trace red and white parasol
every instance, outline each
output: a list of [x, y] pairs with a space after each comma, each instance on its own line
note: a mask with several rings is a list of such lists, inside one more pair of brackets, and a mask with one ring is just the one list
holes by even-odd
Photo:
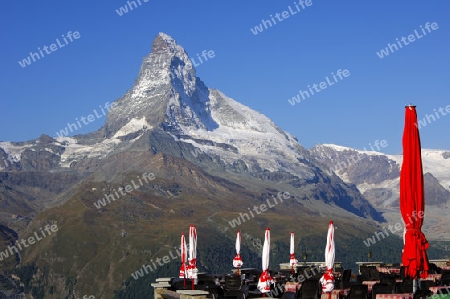
[[187, 268], [187, 277], [191, 279], [192, 279], [192, 289], [194, 289], [194, 284], [196, 284], [197, 280], [198, 268], [197, 270], [196, 263], [196, 255], [197, 249], [196, 251], [197, 243], [197, 236], [196, 227], [193, 225], [190, 226], [189, 235], [189, 264]]
[[241, 236], [240, 230], [238, 230], [237, 235], [236, 242], [235, 247], [236, 245], [236, 255], [234, 259], [233, 260], [233, 267], [237, 268], [239, 269], [243, 264], [240, 254]]
[[325, 259], [326, 271], [323, 275], [320, 280], [322, 287], [322, 292], [327, 293], [331, 292], [334, 288], [334, 284], [335, 280], [334, 278], [333, 271], [335, 256], [334, 230], [334, 226], [332, 221], [330, 221], [328, 230], [326, 247], [325, 250]]
[[258, 285], [257, 286], [261, 293], [266, 294], [264, 293], [270, 292], [270, 287], [274, 282], [270, 275], [269, 270], [270, 247], [270, 229], [266, 228], [265, 234], [265, 238], [263, 247], [262, 256], [262, 269], [263, 271], [259, 279]]
[[180, 271], [179, 278], [186, 278], [186, 265], [187, 257], [186, 242], [184, 233], [182, 233], [181, 236], [181, 258], [182, 264], [180, 268]]
[[291, 232], [290, 241], [290, 260], [291, 270], [292, 274], [294, 272], [294, 268], [298, 261], [295, 257], [294, 250], [295, 250], [294, 237], [294, 232]]

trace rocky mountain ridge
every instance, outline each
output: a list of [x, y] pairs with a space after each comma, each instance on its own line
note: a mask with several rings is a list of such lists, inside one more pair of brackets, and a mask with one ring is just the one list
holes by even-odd
[[[315, 145], [310, 151], [312, 155], [328, 167], [327, 173], [334, 173], [347, 183], [354, 184], [368, 201], [389, 220], [399, 219], [399, 176], [402, 160], [402, 155], [387, 155], [380, 152], [359, 150], [330, 144]], [[426, 213], [424, 227], [428, 237], [432, 239], [448, 239], [447, 235], [450, 231], [450, 227], [445, 219], [449, 212], [450, 202], [450, 163], [449, 155], [450, 151], [444, 150], [422, 149], [422, 160], [424, 177]]]

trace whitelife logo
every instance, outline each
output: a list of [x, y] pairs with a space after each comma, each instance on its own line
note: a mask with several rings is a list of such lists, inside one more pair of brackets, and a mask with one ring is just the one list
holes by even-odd
[[[421, 128], [426, 126], [428, 120], [428, 124], [430, 124], [438, 119], [440, 119], [440, 117], [436, 109], [433, 109], [435, 116], [432, 114], [425, 114], [425, 116], [423, 119], [419, 119], [418, 122], [418, 128], [421, 129]], [[450, 114], [450, 105], [447, 105], [445, 108], [439, 107], [438, 111], [440, 112], [442, 116], [446, 116], [449, 112]], [[444, 108], [445, 110], [447, 112], [444, 112]], [[435, 117], [436, 115], [436, 119]]]
[[[208, 56], [211, 59], [215, 57], [215, 54], [213, 50], [209, 50], [207, 53], [207, 50], [203, 50], [200, 58], [200, 55], [198, 53], [196, 54], [199, 61], [198, 65], [197, 63], [196, 63], [194, 58], [191, 58], [191, 60], [194, 66], [196, 67], [207, 61], [208, 61]], [[201, 58], [201, 57], [205, 60], [204, 62]]]
[[[296, 10], [294, 8], [293, 10], [291, 6], [288, 6], [289, 11], [284, 11], [280, 14], [281, 13], [276, 13], [275, 15], [276, 19], [280, 22], [298, 13], [302, 10], [303, 10], [312, 5], [312, 0], [308, 0], [304, 1], [303, 0], [299, 0], [298, 2], [299, 3], [295, 2], [294, 3]], [[255, 35], [264, 31], [264, 28], [267, 29], [277, 24], [276, 20], [275, 19], [271, 13], [270, 18], [272, 20], [266, 20], [262, 19], [260, 24], [249, 30]], [[300, 9], [299, 5], [300, 5], [302, 9]]]
[[[337, 173], [340, 171], [349, 167], [357, 163], [367, 155], [363, 152], [364, 153], [358, 153], [355, 158], [353, 155], [345, 160], [347, 161], [342, 161], [338, 162], [335, 166], [330, 168], [330, 170], [326, 170], [326, 172], [330, 177], [333, 173]], [[370, 147], [372, 151], [375, 151], [374, 146], [376, 147], [379, 153], [381, 151], [380, 146], [383, 148], [387, 146], [388, 146], [388, 144], [386, 140], [380, 140], [382, 141], [376, 140], [373, 147], [371, 143], [369, 143]], [[365, 146], [363, 151], [368, 151]]]
[[[341, 81], [345, 78], [349, 76], [350, 76], [350, 72], [346, 69], [342, 71], [340, 68], [339, 71], [338, 69], [335, 76], [334, 72], [331, 73], [334, 80], [334, 82], [330, 81], [330, 80], [327, 75], [326, 79], [326, 82], [321, 82], [318, 84], [314, 83], [312, 86], [308, 85], [308, 88], [310, 92], [309, 94], [307, 90], [304, 91], [300, 90], [299, 91], [298, 95], [295, 96], [290, 99], [288, 99], [288, 101], [293, 107], [296, 103], [300, 103], [303, 100], [310, 97], [311, 92], [311, 96], [315, 94], [314, 93], [313, 89], [318, 93], [322, 90], [326, 89], [329, 86], [331, 86], [338, 82], [341, 82], [335, 77], [338, 76]], [[320, 89], [317, 88], [320, 87]]]
[[[258, 210], [258, 206], [254, 205], [252, 209], [248, 208], [249, 214], [250, 212], [251, 218], [248, 213], [243, 213], [241, 212], [238, 217], [230, 221], [229, 222], [230, 226], [233, 228], [240, 225], [248, 220], [252, 219], [257, 216], [251, 211], [253, 210], [258, 215], [267, 211], [268, 208], [272, 208], [279, 204], [276, 198], [272, 195], [272, 196], [274, 203], [272, 206], [269, 199], [266, 200], [267, 204], [262, 204], [259, 206], [260, 210]], [[278, 192], [277, 197], [280, 201], [281, 202], [283, 202], [283, 199], [288, 199], [292, 196], [287, 192]], [[242, 218], [242, 223], [241, 221]]]
[[[9, 257], [9, 253], [13, 255], [13, 250], [17, 253], [19, 253], [19, 250], [23, 250], [21, 244], [26, 248], [35, 243], [50, 235], [53, 231], [54, 232], [58, 231], [58, 228], [56, 224], [51, 225], [47, 224], [44, 228], [44, 230], [48, 233], [46, 234], [43, 230], [41, 226], [40, 231], [40, 235], [36, 232], [34, 232], [34, 236], [35, 237], [31, 236], [27, 239], [21, 239], [21, 241], [17, 240], [16, 241], [16, 245], [11, 246], [10, 244], [7, 249], [3, 252], [4, 251], [0, 251], [0, 261]], [[30, 244], [27, 244], [27, 240], [28, 242]], [[41, 235], [42, 237], [39, 236]]]
[[[427, 35], [427, 34], [424, 28], [420, 25], [421, 30], [423, 34], [424, 35], [419, 35], [421, 34], [416, 31], [418, 30], [414, 30], [414, 34], [410, 34], [406, 39], [403, 35], [400, 41], [397, 37], [396, 39], [398, 46], [394, 43], [392, 44], [388, 43], [386, 48], [383, 49], [376, 53], [379, 57], [381, 59], [390, 54], [389, 51], [390, 50], [392, 54], [394, 51], [398, 51], [399, 49], [398, 47], [402, 48], [402, 41], [404, 46], [408, 45], [416, 40], [416, 36], [418, 40], [419, 39]], [[436, 30], [439, 28], [437, 23], [435, 22], [432, 23], [428, 22], [425, 25], [425, 27], [429, 33], [433, 32], [429, 29]], [[409, 43], [405, 40], [408, 39]]]
[[[151, 265], [142, 265], [141, 269], [138, 270], [131, 274], [132, 277], [136, 280], [138, 280], [141, 276], [142, 278], [145, 274], [149, 274], [149, 271], [152, 272], [157, 269], [158, 266], [157, 266], [153, 260], [152, 258], [151, 260]], [[173, 254], [171, 249], [171, 251], [169, 251], [169, 255], [164, 256], [161, 258], [159, 257], [155, 259], [159, 266], [163, 266], [173, 260], [177, 260], [181, 256], [181, 252], [178, 250], [176, 250], [176, 255]]]
[[[143, 179], [146, 183], [155, 179], [155, 174], [153, 173], [144, 173], [142, 176], [142, 180], [138, 175], [137, 177], [138, 179], [140, 184], [138, 185], [133, 181], [135, 180], [131, 180], [131, 184], [126, 185], [123, 189], [121, 186], [118, 190], [121, 194], [120, 196], [117, 191], [113, 191], [117, 197], [116, 199], [113, 194], [104, 194], [104, 198], [101, 199], [96, 202], [93, 203], [96, 208], [99, 209], [103, 206], [103, 207], [107, 205], [107, 203], [111, 203], [111, 200], [114, 201], [117, 199], [120, 199], [121, 195], [123, 196], [127, 195], [127, 193], [130, 193], [134, 190], [136, 190], [142, 186], [144, 185], [142, 181]], [[125, 189], [126, 193], [123, 192]]]
[[58, 37], [56, 40], [57, 44], [53, 43], [49, 47], [45, 44], [42, 50], [39, 46], [38, 48], [38, 52], [40, 53], [36, 53], [30, 52], [29, 56], [21, 61], [18, 62], [21, 67], [24, 68], [32, 63], [32, 61], [35, 62], [40, 59], [44, 57], [44, 55], [43, 50], [47, 55], [60, 49], [64, 47], [70, 43], [66, 40], [69, 39], [71, 43], [75, 40], [79, 39], [81, 37], [80, 32], [76, 31], [72, 33], [72, 31], [68, 31], [67, 36], [62, 35], [63, 39], [65, 43], [61, 43]]
[[[395, 234], [397, 232], [403, 231], [404, 229], [401, 223], [397, 223], [393, 225], [395, 226], [390, 225], [389, 224], [387, 228], [383, 226], [383, 230], [378, 232], [375, 232], [373, 236], [372, 237], [367, 239], [367, 241], [363, 241], [364, 244], [368, 247], [375, 244], [376, 242], [389, 236], [387, 229], [388, 228], [391, 233], [391, 234]], [[411, 215], [407, 214], [407, 217], [409, 221], [406, 225], [406, 230], [413, 222], [412, 218], [414, 218], [417, 222], [419, 218], [420, 219], [424, 218], [424, 211], [419, 211], [417, 214], [417, 211], [413, 211]]]
[[[136, 8], [138, 8], [138, 6], [136, 3], [136, 1], [140, 4], [138, 5], [141, 6], [142, 5], [141, 0], [137, 0], [135, 1], [127, 1], [127, 5], [124, 6], [119, 8], [120, 9], [116, 9], [116, 13], [120, 16], [122, 16], [130, 11], [127, 9], [129, 8], [131, 12], [135, 7]], [[149, 0], [142, 0], [145, 3], [149, 2]], [[134, 5], [134, 8], [133, 7]]]
[[[16, 163], [20, 161], [16, 156], [8, 155], [6, 161], [4, 157], [2, 158], [3, 162], [0, 159], [0, 171], [12, 165], [14, 164], [12, 163]], [[10, 163], [7, 162], [9, 161]]]
[[[84, 125], [88, 125], [89, 123], [94, 121], [106, 115], [105, 109], [108, 113], [110, 109], [114, 107], [115, 103], [110, 104], [109, 102], [106, 102], [103, 108], [100, 104], [99, 108], [101, 109], [102, 113], [103, 114], [99, 114], [96, 109], [93, 110], [94, 114], [90, 114], [86, 117], [83, 116], [79, 118], [81, 119], [75, 118], [77, 124], [73, 123], [67, 123], [67, 126], [55, 134], [59, 137], [65, 137], [69, 135], [69, 129], [71, 133], [72, 133], [82, 127], [82, 124], [80, 123], [80, 119]], [[95, 118], [94, 116], [95, 113]]]

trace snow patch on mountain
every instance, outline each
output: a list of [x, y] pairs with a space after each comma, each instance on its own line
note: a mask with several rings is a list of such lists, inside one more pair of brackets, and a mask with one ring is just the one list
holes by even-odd
[[[237, 153], [223, 148], [211, 145], [205, 145], [190, 139], [180, 140], [192, 144], [204, 152], [211, 155], [219, 155], [224, 162], [231, 164], [238, 160], [244, 160], [249, 168], [257, 160], [260, 167], [270, 171], [286, 171], [292, 173], [298, 173], [300, 164], [298, 161], [306, 158], [297, 150], [294, 144], [298, 144], [292, 136], [282, 131], [268, 118], [262, 114], [252, 110], [230, 98], [218, 91], [211, 91], [209, 97], [212, 119], [217, 123], [218, 127], [211, 131], [193, 126], [188, 126], [180, 125], [184, 134], [191, 136], [196, 139], [211, 140], [217, 143], [225, 143], [237, 149]], [[314, 175], [312, 172], [307, 171], [301, 175], [305, 177], [310, 177]]]
[[[363, 159], [356, 161], [349, 167], [345, 167], [335, 172], [341, 179], [349, 183], [356, 185], [358, 189], [371, 203], [389, 222], [396, 221], [401, 218], [399, 210], [400, 182], [400, 174], [399, 170], [402, 165], [403, 155], [388, 155], [380, 153], [363, 151], [339, 146], [326, 144], [327, 145], [317, 145], [310, 150], [314, 157], [328, 166], [340, 163], [346, 160], [356, 152], [358, 155], [372, 153], [373, 159]], [[426, 186], [425, 196], [431, 196], [428, 201], [426, 199], [426, 215], [424, 225], [424, 229], [429, 239], [442, 240], [447, 235], [449, 230], [448, 219], [448, 210], [450, 207], [450, 202], [448, 194], [439, 189], [433, 178], [448, 191], [450, 191], [450, 150], [422, 149], [422, 164], [424, 174], [429, 173], [433, 176], [425, 175], [426, 182], [431, 185]], [[387, 178], [383, 180], [376, 180], [376, 184], [369, 179], [375, 176]], [[350, 149], [353, 152], [345, 152]], [[373, 156], [375, 154], [379, 155], [379, 157]]]
[[15, 145], [11, 142], [6, 141], [8, 142], [0, 142], [0, 148], [2, 148], [9, 157], [11, 161], [20, 162], [22, 153], [27, 149], [33, 146], [30, 144], [20, 145]]
[[153, 127], [147, 122], [145, 117], [139, 118], [141, 119], [135, 118], [131, 119], [130, 122], [129, 122], [118, 131], [116, 133], [113, 137], [112, 139], [116, 139], [120, 137], [129, 135], [129, 134], [137, 132], [141, 130], [151, 129]]
[[327, 147], [332, 149], [338, 152], [351, 151], [356, 151], [361, 154], [372, 155], [386, 155], [381, 152], [365, 150], [360, 150], [348, 147], [336, 145], [334, 144], [321, 144], [321, 146]]
[[436, 177], [446, 190], [450, 190], [450, 158], [444, 158], [445, 153], [450, 153], [449, 151], [428, 149], [422, 151], [422, 155], [423, 167], [424, 172], [428, 172], [432, 173], [434, 177]]
[[[428, 172], [438, 179], [439, 183], [446, 189], [450, 191], [450, 158], [445, 159], [444, 157], [445, 153], [449, 153], [450, 152], [445, 150], [427, 149], [422, 149], [421, 153], [422, 155], [422, 162], [423, 172], [426, 173]], [[401, 167], [403, 159], [403, 155], [386, 155], [389, 159], [393, 160]]]
[[[145, 117], [139, 118], [141, 119], [135, 118], [131, 119], [128, 123], [118, 130], [112, 138], [108, 138], [92, 145], [82, 145], [78, 143], [73, 138], [68, 140], [67, 137], [63, 137], [59, 142], [66, 144], [64, 153], [61, 156], [60, 167], [69, 168], [72, 162], [85, 159], [98, 158], [103, 158], [116, 149], [123, 141], [119, 138], [143, 130], [151, 129], [153, 127], [147, 123]], [[143, 134], [139, 134], [133, 139], [129, 141], [131, 143], [138, 139]]]
[[49, 152], [55, 155], [57, 155], [57, 153], [55, 153], [52, 149], [45, 147], [44, 150]]
[[54, 143], [59, 146], [64, 145], [77, 144], [78, 142], [76, 138], [72, 137], [63, 136], [59, 136], [54, 138], [57, 142], [58, 143]]
[[[450, 158], [445, 159], [444, 157], [445, 153], [450, 153], [449, 151], [432, 149], [422, 149], [422, 157], [423, 173], [430, 172], [433, 176], [437, 178], [441, 185], [448, 190], [450, 190]], [[347, 147], [331, 144], [322, 144], [315, 147], [321, 147], [323, 150], [318, 153], [318, 157], [332, 159], [326, 151], [326, 148], [330, 149], [336, 152], [355, 151], [359, 154], [363, 154], [375, 156], [384, 156], [393, 161], [401, 168], [403, 157], [402, 155], [390, 155], [374, 151], [364, 151]], [[358, 187], [363, 193], [370, 186], [358, 185]], [[341, 173], [335, 173], [345, 181], [345, 172]], [[390, 184], [390, 181], [385, 184]], [[380, 185], [379, 187], [384, 187]]]

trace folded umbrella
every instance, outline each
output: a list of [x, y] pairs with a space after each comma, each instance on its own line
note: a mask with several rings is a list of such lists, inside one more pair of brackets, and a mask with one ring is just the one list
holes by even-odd
[[[243, 264], [240, 254], [241, 236], [240, 229], [237, 233], [236, 244], [235, 242], [236, 251], [236, 255], [234, 259], [233, 260], [233, 267], [238, 268], [238, 272], [239, 270], [239, 269]], [[239, 272], [238, 273], [239, 275]]]
[[426, 251], [429, 246], [427, 239], [421, 230], [423, 222], [423, 216], [425, 207], [424, 196], [424, 187], [423, 172], [421, 154], [421, 147], [415, 106], [407, 105], [405, 113], [405, 123], [402, 142], [403, 150], [403, 158], [400, 176], [400, 209], [403, 220], [405, 224], [404, 239], [404, 247], [402, 257], [402, 261], [404, 268], [406, 277], [410, 277], [415, 280], [419, 278], [427, 278], [429, 269], [428, 260]]
[[320, 280], [322, 287], [322, 292], [327, 293], [331, 292], [334, 288], [334, 284], [335, 280], [334, 278], [333, 271], [335, 256], [334, 230], [334, 226], [332, 221], [330, 221], [327, 236], [327, 241], [325, 251], [325, 259], [326, 271], [323, 275]]
[[270, 229], [266, 228], [265, 234], [265, 238], [263, 247], [262, 258], [262, 269], [263, 271], [259, 279], [258, 285], [257, 286], [261, 293], [265, 294], [266, 293], [270, 292], [270, 287], [274, 282], [269, 272], [269, 268], [270, 248]]
[[290, 259], [291, 271], [292, 275], [294, 272], [294, 268], [298, 261], [295, 257], [294, 251], [295, 247], [294, 240], [294, 232], [291, 232], [290, 241]]
[[194, 284], [196, 284], [197, 280], [198, 268], [197, 270], [196, 263], [196, 257], [197, 249], [196, 251], [197, 243], [197, 236], [196, 227], [193, 225], [190, 226], [189, 239], [189, 266], [188, 264], [187, 270], [188, 278], [192, 279], [192, 289], [194, 289]]
[[187, 274], [186, 271], [187, 269], [186, 265], [187, 257], [186, 242], [184, 233], [182, 233], [181, 236], [181, 259], [182, 263], [180, 269], [179, 278], [184, 278], [184, 286], [186, 283], [186, 278]]

